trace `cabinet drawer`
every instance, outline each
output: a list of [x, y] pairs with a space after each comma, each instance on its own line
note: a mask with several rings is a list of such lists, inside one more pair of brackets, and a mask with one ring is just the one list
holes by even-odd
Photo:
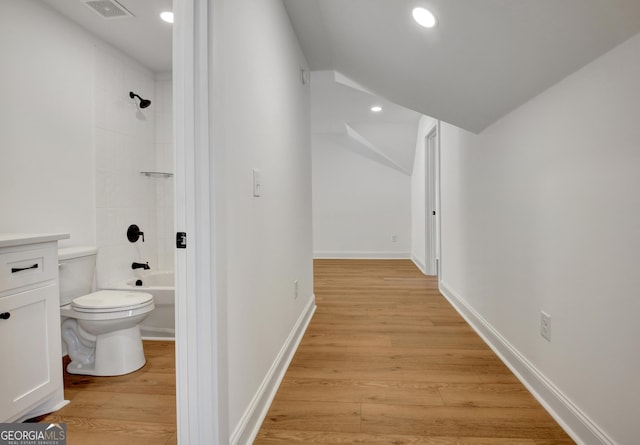
[[0, 250], [0, 292], [18, 288], [57, 278], [57, 252], [55, 246], [44, 247], [27, 249], [23, 248], [19, 249], [4, 249]]

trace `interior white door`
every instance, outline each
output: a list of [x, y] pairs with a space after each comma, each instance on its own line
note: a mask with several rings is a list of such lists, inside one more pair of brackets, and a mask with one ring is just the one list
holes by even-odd
[[437, 210], [437, 176], [438, 172], [437, 163], [437, 127], [435, 127], [426, 137], [425, 143], [426, 151], [425, 155], [426, 169], [426, 178], [425, 182], [426, 190], [425, 194], [426, 202], [426, 213], [425, 217], [426, 233], [425, 239], [426, 243], [425, 254], [425, 265], [427, 275], [437, 275], [437, 223], [438, 219]]

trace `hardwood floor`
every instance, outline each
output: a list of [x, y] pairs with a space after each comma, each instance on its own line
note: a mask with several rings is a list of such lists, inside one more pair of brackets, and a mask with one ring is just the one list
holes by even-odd
[[507, 368], [454, 310], [439, 292], [434, 278], [424, 277], [410, 260], [316, 260], [314, 265], [317, 310], [258, 434], [255, 445], [331, 444], [498, 445], [565, 445], [574, 443]]
[[[574, 443], [438, 292], [435, 279], [423, 276], [409, 260], [315, 260], [315, 290], [317, 310], [254, 443], [258, 445], [285, 445], [308, 444], [333, 445], [359, 444], [364, 445], [566, 445]], [[68, 445], [97, 445], [119, 443], [142, 445], [173, 445], [177, 443], [176, 428], [174, 342], [144, 342], [147, 364], [140, 370], [125, 376], [100, 378], [65, 374], [65, 396], [72, 402], [58, 412], [35, 419], [41, 422], [67, 422]]]
[[128, 375], [113, 377], [98, 377], [74, 375], [64, 372], [65, 390], [65, 397], [71, 403], [56, 412], [33, 420], [40, 422], [67, 422], [67, 445], [133, 444], [138, 445], [177, 445], [176, 427], [175, 368], [174, 341], [143, 341], [147, 362], [143, 368]]

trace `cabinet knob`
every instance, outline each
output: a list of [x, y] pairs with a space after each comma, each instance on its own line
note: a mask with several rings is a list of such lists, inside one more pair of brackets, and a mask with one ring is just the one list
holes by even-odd
[[8, 312], [3, 312], [5, 313], [0, 313], [0, 319], [6, 320], [10, 318], [11, 314]]

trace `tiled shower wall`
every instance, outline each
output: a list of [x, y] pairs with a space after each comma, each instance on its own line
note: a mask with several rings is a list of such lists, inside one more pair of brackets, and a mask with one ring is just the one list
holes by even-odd
[[[171, 118], [171, 83], [169, 79], [156, 81], [156, 75], [112, 49], [96, 47], [94, 78], [94, 145], [96, 156], [96, 238], [98, 247], [97, 284], [99, 288], [134, 277], [138, 272], [131, 269], [132, 262], [148, 262], [152, 270], [173, 269], [172, 250], [166, 245], [172, 234], [173, 208], [173, 178], [153, 177], [145, 176], [141, 172], [172, 171]], [[130, 224], [137, 224], [144, 233], [144, 241], [130, 243], [125, 235]], [[147, 109], [139, 109], [137, 100], [131, 100], [128, 91], [132, 91], [153, 102]]]
[[[168, 76], [161, 76], [155, 83], [156, 101], [156, 171], [174, 173], [173, 128], [172, 95], [172, 79]], [[157, 241], [158, 267], [162, 270], [174, 270], [174, 249], [174, 181], [173, 177], [160, 177], [156, 180], [157, 214]]]

